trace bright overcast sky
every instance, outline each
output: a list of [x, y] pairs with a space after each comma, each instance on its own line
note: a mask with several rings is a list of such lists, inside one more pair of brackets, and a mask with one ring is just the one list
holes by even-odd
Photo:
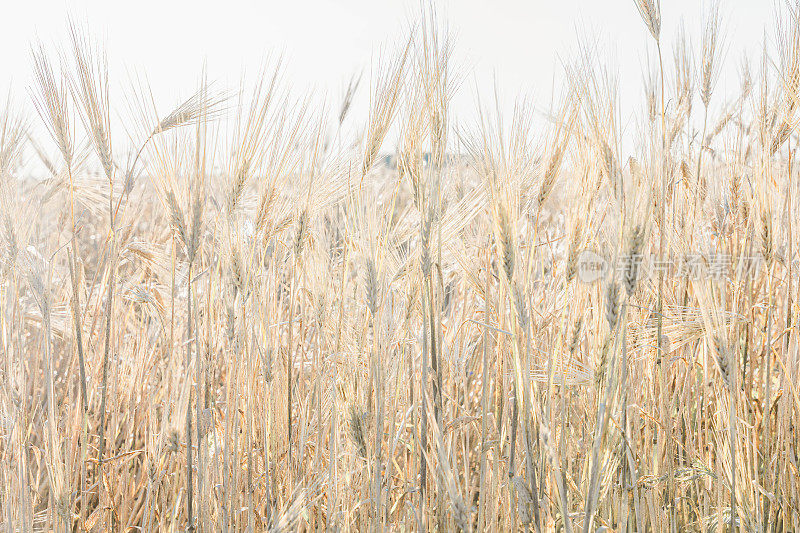
[[[26, 88], [31, 84], [30, 45], [38, 36], [48, 47], [65, 45], [68, 16], [87, 22], [93, 34], [106, 40], [112, 76], [123, 86], [127, 85], [129, 70], [147, 73], [160, 108], [165, 109], [193, 90], [205, 58], [210, 78], [235, 87], [243, 71], [255, 72], [269, 54], [284, 53], [287, 79], [304, 92], [314, 89], [338, 101], [351, 74], [365, 69], [384, 46], [399, 42], [420, 9], [420, 0], [333, 0], [269, 2], [252, 0], [212, 1], [139, 0], [135, 2], [92, 0], [6, 0], [0, 19], [0, 48], [3, 59], [0, 71], [0, 91], [11, 90], [17, 102], [27, 97]], [[484, 101], [490, 99], [493, 76], [507, 105], [518, 95], [532, 96], [541, 108], [546, 108], [553, 77], [560, 69], [560, 62], [574, 57], [580, 35], [591, 36], [603, 47], [600, 57], [618, 68], [622, 93], [641, 97], [641, 74], [651, 42], [632, 0], [443, 0], [436, 3], [440, 17], [447, 21], [456, 41], [454, 62], [461, 70], [465, 83], [453, 106], [455, 114], [467, 120], [474, 116], [476, 85]], [[736, 68], [745, 49], [756, 58], [765, 34], [771, 39], [774, 9], [772, 0], [721, 0], [721, 10], [726, 24], [727, 68], [720, 81], [720, 93], [737, 87]], [[698, 0], [663, 0], [662, 9], [666, 59], [671, 60], [671, 43], [681, 18], [698, 46], [702, 3]]]

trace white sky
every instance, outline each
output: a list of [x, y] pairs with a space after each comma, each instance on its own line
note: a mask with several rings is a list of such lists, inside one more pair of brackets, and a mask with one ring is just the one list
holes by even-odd
[[[29, 98], [26, 89], [31, 84], [30, 45], [37, 37], [53, 49], [66, 45], [68, 15], [88, 25], [94, 35], [106, 41], [112, 78], [121, 86], [127, 86], [130, 70], [148, 74], [160, 110], [166, 109], [194, 90], [204, 58], [208, 63], [209, 77], [235, 88], [243, 71], [254, 73], [270, 53], [284, 53], [287, 79], [301, 92], [315, 90], [338, 102], [350, 75], [367, 67], [383, 47], [401, 41], [420, 8], [419, 0], [374, 1], [370, 0], [263, 1], [249, 0], [139, 0], [131, 3], [112, 0], [4, 0], [0, 25], [0, 91], [10, 90], [18, 104]], [[632, 0], [435, 0], [440, 17], [446, 19], [456, 39], [454, 62], [461, 70], [465, 82], [452, 110], [462, 120], [475, 119], [475, 87], [488, 102], [495, 75], [507, 110], [516, 95], [532, 96], [535, 104], [546, 109], [554, 74], [560, 71], [560, 61], [574, 57], [580, 35], [592, 35], [605, 49], [600, 57], [619, 68], [621, 95], [632, 95], [641, 102], [642, 70], [651, 42]], [[765, 32], [772, 38], [773, 0], [720, 0], [727, 33], [727, 65], [719, 84], [719, 93], [731, 92], [739, 85], [735, 73], [744, 49], [756, 58]], [[702, 5], [699, 0], [663, 0], [662, 7], [665, 60], [671, 62], [671, 42], [682, 17], [693, 40], [698, 46]]]

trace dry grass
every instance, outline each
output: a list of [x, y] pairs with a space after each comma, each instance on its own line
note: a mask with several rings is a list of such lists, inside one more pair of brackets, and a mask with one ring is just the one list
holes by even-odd
[[[361, 78], [353, 78], [340, 106], [318, 108], [310, 99], [295, 101], [276, 63], [234, 98], [219, 94], [202, 78], [197, 92], [170, 111], [156, 111], [147, 86], [119, 96], [110, 89], [105, 55], [73, 24], [71, 56], [54, 65], [43, 47], [33, 47], [35, 109], [52, 139], [44, 148], [33, 138], [20, 110], [7, 105], [0, 118], [0, 349], [0, 523], [5, 531], [515, 530], [556, 531], [792, 531], [800, 529], [798, 295], [796, 127], [800, 66], [800, 10], [786, 9], [757, 76], [742, 68], [742, 90], [727, 102], [713, 90], [723, 57], [719, 7], [712, 4], [696, 51], [680, 28], [671, 66], [664, 64], [660, 1], [635, 1], [658, 56], [657, 68], [647, 74], [634, 152], [624, 154], [615, 80], [587, 50], [566, 72], [566, 83], [542, 128], [523, 103], [505, 125], [499, 112], [483, 112], [475, 128], [455, 129], [449, 103], [460, 79], [449, 64], [453, 44], [432, 13], [427, 13], [394, 55], [385, 54], [369, 83], [369, 120], [356, 140], [343, 133]], [[584, 250], [598, 251], [612, 262], [610, 274], [587, 283]], [[23, 175], [21, 153], [38, 156], [50, 177], [36, 182]], [[396, 170], [379, 162], [392, 128], [400, 131]], [[640, 257], [695, 260], [677, 271], [652, 270]], [[112, 106], [127, 99], [134, 116], [120, 134]]]

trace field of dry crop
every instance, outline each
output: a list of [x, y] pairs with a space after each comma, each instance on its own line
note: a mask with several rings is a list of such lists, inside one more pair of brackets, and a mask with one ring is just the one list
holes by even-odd
[[[622, 128], [616, 77], [588, 47], [564, 67], [563, 85], [545, 117], [522, 103], [509, 115], [486, 107], [474, 124], [457, 123], [449, 104], [464, 78], [449, 62], [454, 41], [427, 10], [402, 45], [381, 55], [368, 76], [353, 79], [342, 101], [332, 105], [297, 96], [275, 63], [233, 92], [201, 79], [196, 92], [172, 110], [156, 109], [146, 83], [125, 92], [109, 77], [103, 50], [76, 24], [59, 55], [38, 44], [31, 49], [36, 85], [0, 112], [0, 521], [3, 531], [640, 531], [779, 532], [800, 530], [800, 370], [797, 127], [800, 116], [800, 11], [795, 3], [782, 6], [774, 34], [756, 65], [742, 64], [740, 89], [731, 95], [714, 92], [723, 52], [720, 11], [711, 6], [693, 47], [683, 33], [663, 50], [659, 0], [636, 0], [625, 7], [640, 11], [642, 49], [652, 57], [634, 127]], [[351, 104], [359, 93], [369, 94], [368, 121], [350, 136]], [[46, 179], [30, 178], [31, 166], [48, 173]]]

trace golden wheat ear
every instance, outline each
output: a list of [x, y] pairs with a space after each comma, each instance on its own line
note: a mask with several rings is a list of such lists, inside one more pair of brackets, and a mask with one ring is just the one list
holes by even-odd
[[210, 85], [204, 84], [198, 91], [182, 102], [162, 118], [150, 133], [156, 135], [173, 129], [196, 124], [203, 116], [208, 120], [212, 120], [224, 114], [226, 110], [225, 105], [228, 100], [226, 92], [215, 92]]
[[73, 159], [73, 132], [70, 120], [71, 116], [69, 100], [69, 83], [66, 74], [61, 74], [60, 79], [57, 78], [43, 44], [39, 43], [31, 49], [36, 87], [33, 98], [36, 109], [52, 139], [58, 147], [66, 165], [70, 166]]
[[71, 93], [78, 106], [80, 116], [89, 135], [94, 149], [108, 180], [113, 181], [115, 166], [112, 150], [111, 135], [108, 68], [105, 52], [90, 41], [86, 31], [79, 28], [74, 22], [70, 26], [70, 35], [72, 43], [74, 66], [74, 73], [69, 80]]
[[3, 180], [6, 173], [10, 171], [17, 162], [28, 136], [29, 125], [24, 118], [14, 110], [8, 100], [5, 107], [0, 113], [0, 180]]
[[633, 0], [639, 12], [645, 25], [655, 40], [659, 42], [661, 31], [661, 17], [660, 0]]

